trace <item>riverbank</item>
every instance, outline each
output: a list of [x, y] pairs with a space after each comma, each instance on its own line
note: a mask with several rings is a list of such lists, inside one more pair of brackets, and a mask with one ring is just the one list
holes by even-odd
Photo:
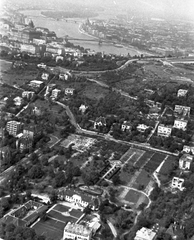
[[[127, 56], [128, 54], [131, 56], [139, 55], [141, 51], [139, 51], [132, 46], [131, 48], [125, 48], [121, 47], [121, 48], [114, 46], [113, 43], [108, 42], [103, 44], [98, 45], [98, 41], [88, 41], [88, 38], [92, 39], [95, 36], [92, 36], [82, 31], [79, 31], [79, 25], [85, 20], [81, 19], [71, 19], [66, 21], [65, 19], [57, 21], [56, 19], [51, 19], [41, 15], [41, 12], [46, 9], [41, 10], [34, 10], [20, 11], [21, 14], [23, 14], [33, 20], [35, 26], [38, 27], [42, 27], [47, 28], [51, 31], [55, 31], [57, 35], [57, 36], [62, 37], [67, 35], [71, 38], [80, 39], [80, 41], [78, 42], [73, 40], [70, 42], [75, 43], [76, 46], [78, 44], [86, 49], [90, 49], [91, 51], [100, 52], [104, 52], [105, 54], [109, 54], [122, 55]], [[107, 18], [108, 20], [108, 16], [106, 16]], [[83, 40], [86, 39], [86, 41]]]
[[[129, 45], [125, 46], [127, 45], [120, 44], [119, 42], [117, 43], [115, 43], [120, 45], [118, 46], [127, 50], [132, 50], [137, 52], [137, 56], [138, 54], [139, 56], [143, 54], [143, 55], [152, 56], [153, 54], [147, 52], [139, 49], [133, 46]], [[99, 37], [94, 36], [83, 30], [82, 26], [82, 22], [80, 25], [79, 23], [79, 29], [78, 29], [80, 33], [84, 34], [95, 39], [99, 39]], [[107, 40], [102, 39], [104, 40], [102, 41], [108, 44], [112, 44], [114, 47], [118, 47], [115, 44], [114, 42]]]

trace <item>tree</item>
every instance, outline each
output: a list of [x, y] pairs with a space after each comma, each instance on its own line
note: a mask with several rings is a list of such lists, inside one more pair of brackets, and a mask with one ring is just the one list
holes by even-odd
[[28, 172], [28, 176], [32, 179], [41, 178], [44, 174], [43, 170], [42, 170], [40, 165], [34, 165], [33, 167], [32, 165], [32, 169], [31, 167]]
[[121, 180], [119, 175], [117, 174], [113, 176], [112, 181], [115, 187], [116, 186], [118, 185], [121, 184]]

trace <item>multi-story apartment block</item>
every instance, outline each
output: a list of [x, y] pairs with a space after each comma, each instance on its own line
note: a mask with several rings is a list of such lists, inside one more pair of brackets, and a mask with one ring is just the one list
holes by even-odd
[[10, 135], [13, 135], [15, 137], [21, 132], [23, 124], [19, 122], [15, 121], [9, 121], [8, 123], [7, 121], [6, 128], [6, 129]]
[[51, 98], [56, 99], [60, 96], [61, 90], [59, 89], [55, 89], [53, 90], [52, 91]]
[[170, 136], [172, 131], [172, 127], [170, 126], [165, 126], [162, 124], [161, 123], [158, 127], [157, 134], [159, 136], [165, 137], [169, 137]]
[[184, 120], [176, 119], [174, 122], [173, 128], [182, 129], [184, 132], [186, 129], [188, 121], [186, 120]]

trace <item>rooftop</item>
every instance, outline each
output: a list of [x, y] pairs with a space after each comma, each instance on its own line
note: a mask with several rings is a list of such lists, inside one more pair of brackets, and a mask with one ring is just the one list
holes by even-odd
[[87, 236], [86, 237], [91, 234], [92, 230], [88, 227], [86, 227], [82, 225], [74, 223], [68, 222], [64, 229], [64, 232], [67, 232], [83, 236]]

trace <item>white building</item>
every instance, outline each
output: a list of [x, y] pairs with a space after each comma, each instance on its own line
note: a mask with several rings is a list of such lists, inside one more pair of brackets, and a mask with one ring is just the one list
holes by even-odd
[[165, 126], [162, 124], [161, 123], [158, 127], [157, 134], [159, 136], [165, 137], [169, 137], [170, 136], [172, 131], [172, 127], [170, 126]]
[[184, 179], [176, 177], [173, 177], [171, 185], [172, 188], [176, 188], [180, 190], [181, 191], [185, 190], [184, 189], [183, 185], [184, 181]]
[[67, 190], [61, 189], [60, 191], [59, 189], [58, 197], [60, 200], [64, 200], [68, 202], [72, 203], [76, 206], [81, 208], [82, 209], [88, 207], [86, 206], [90, 206], [93, 210], [95, 210], [97, 206], [96, 207], [95, 201], [95, 197], [93, 197], [88, 195], [82, 194], [84, 193], [79, 193], [73, 190]]
[[84, 225], [68, 222], [64, 229], [63, 238], [63, 240], [67, 239], [71, 239], [76, 240], [74, 239], [85, 240], [90, 240], [92, 236], [92, 229], [91, 229], [87, 226], [82, 226]]
[[83, 104], [79, 107], [79, 111], [83, 112], [81, 113], [84, 114], [85, 112], [88, 108], [86, 105]]
[[179, 89], [177, 93], [177, 97], [182, 97], [186, 96], [186, 95], [188, 91], [188, 90], [183, 89]]
[[173, 128], [182, 129], [184, 132], [186, 129], [188, 121], [186, 120], [184, 120], [176, 119], [174, 122]]
[[194, 146], [190, 146], [184, 145], [183, 150], [182, 151], [189, 154], [189, 153], [193, 155], [194, 155]]
[[31, 83], [29, 84], [31, 87], [35, 87], [39, 88], [43, 86], [45, 84], [41, 81], [37, 80], [33, 80], [29, 82]]
[[137, 130], [140, 132], [146, 132], [144, 131], [150, 127], [144, 124], [140, 124], [137, 126]]
[[61, 91], [60, 89], [55, 89], [53, 90], [52, 91], [51, 98], [57, 99], [60, 95]]
[[13, 99], [14, 100], [14, 104], [17, 106], [21, 106], [24, 102], [23, 98], [18, 96]]
[[47, 81], [49, 77], [49, 74], [47, 73], [42, 73], [42, 77], [41, 75], [42, 80]]
[[124, 131], [130, 131], [131, 129], [131, 123], [127, 121], [124, 121], [121, 126], [121, 130]]
[[74, 90], [76, 89], [70, 88], [66, 88], [65, 90], [65, 94], [68, 95], [73, 95], [74, 94]]
[[26, 96], [27, 99], [31, 99], [34, 95], [35, 93], [32, 91], [25, 91], [22, 93], [22, 97], [25, 98]]
[[155, 232], [150, 229], [144, 227], [142, 228], [136, 232], [136, 236], [135, 236], [134, 240], [155, 240], [157, 236], [156, 232]]
[[193, 156], [189, 154], [183, 154], [181, 158], [179, 160], [179, 168], [183, 170], [189, 170], [192, 162], [193, 160]]

